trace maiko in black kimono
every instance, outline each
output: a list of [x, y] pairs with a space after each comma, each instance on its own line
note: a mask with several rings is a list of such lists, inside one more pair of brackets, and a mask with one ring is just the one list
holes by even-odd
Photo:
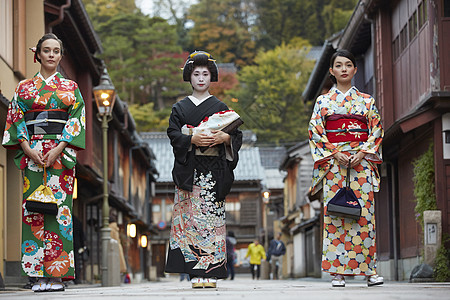
[[234, 177], [233, 173], [238, 161], [238, 152], [242, 143], [242, 132], [236, 129], [230, 133], [232, 143], [228, 146], [222, 144], [205, 149], [198, 148], [191, 143], [191, 135], [183, 134], [181, 130], [184, 125], [198, 126], [201, 121], [215, 113], [228, 110], [228, 106], [212, 95], [197, 106], [187, 97], [174, 105], [172, 111], [167, 132], [175, 155], [175, 161], [172, 173], [176, 187], [168, 257], [165, 271], [169, 273], [187, 273], [194, 277], [206, 277], [227, 278], [226, 260], [225, 197], [230, 190]]

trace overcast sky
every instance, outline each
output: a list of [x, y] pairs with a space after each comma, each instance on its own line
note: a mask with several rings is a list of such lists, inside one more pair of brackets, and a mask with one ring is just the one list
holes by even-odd
[[[136, 5], [139, 7], [144, 14], [152, 16], [154, 15], [154, 4], [153, 6], [154, 0], [135, 0]], [[193, 4], [197, 2], [197, 0], [174, 0], [174, 2], [178, 2], [177, 1], [190, 5]], [[167, 16], [163, 14], [161, 17], [167, 18], [169, 16]]]

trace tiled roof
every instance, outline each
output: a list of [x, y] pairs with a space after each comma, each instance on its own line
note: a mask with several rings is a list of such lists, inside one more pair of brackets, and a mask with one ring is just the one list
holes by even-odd
[[[172, 177], [171, 173], [173, 166], [173, 162], [174, 158], [170, 141], [165, 132], [144, 132], [140, 134], [143, 140], [149, 144], [153, 151], [156, 157], [156, 163], [155, 163], [159, 176], [156, 182], [172, 182]], [[242, 148], [239, 152], [239, 161], [234, 173], [236, 181], [256, 181], [264, 179], [264, 170], [261, 164], [259, 149], [255, 147], [251, 147], [247, 148]]]
[[307, 58], [311, 60], [317, 60], [321, 57], [322, 51], [322, 46], [314, 46], [313, 48], [312, 46], [306, 57]]
[[265, 169], [265, 186], [269, 189], [283, 189], [284, 187], [284, 182], [285, 172], [281, 171], [277, 168], [273, 168], [269, 169]]
[[159, 175], [156, 182], [172, 182], [172, 177], [171, 173], [173, 166], [173, 162], [174, 158], [170, 141], [165, 132], [145, 132], [139, 134], [145, 142], [150, 146], [154, 153], [156, 158], [155, 165]]
[[234, 173], [235, 175], [235, 180], [242, 181], [264, 180], [264, 170], [261, 164], [259, 150], [257, 147], [250, 147], [248, 148], [242, 148], [239, 152], [239, 161]]
[[272, 189], [283, 189], [284, 185], [283, 180], [285, 176], [284, 172], [279, 170], [281, 163], [286, 154], [286, 147], [261, 147], [259, 148], [261, 163], [264, 169], [265, 175], [265, 179], [264, 183], [267, 188]]
[[277, 169], [279, 168], [284, 156], [286, 155], [287, 151], [285, 147], [260, 147], [259, 149], [261, 161], [262, 166], [266, 169], [268, 168], [272, 168]]

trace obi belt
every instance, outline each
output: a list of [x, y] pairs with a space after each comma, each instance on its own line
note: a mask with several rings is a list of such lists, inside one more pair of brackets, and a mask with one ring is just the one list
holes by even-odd
[[362, 115], [344, 114], [334, 114], [327, 117], [325, 129], [328, 140], [332, 143], [347, 142], [351, 142], [355, 141], [359, 142], [363, 142], [367, 141], [369, 132], [367, 124], [368, 122], [366, 118]]
[[52, 109], [48, 110], [31, 110], [26, 112], [25, 117], [26, 124], [28, 132], [31, 135], [58, 134], [62, 134], [63, 130], [68, 119], [68, 114], [66, 111], [58, 109]]

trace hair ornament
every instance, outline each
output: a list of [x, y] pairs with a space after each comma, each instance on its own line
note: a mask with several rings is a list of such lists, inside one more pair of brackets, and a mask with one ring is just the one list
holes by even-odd
[[37, 60], [36, 59], [36, 47], [30, 47], [29, 50], [31, 50], [34, 54], [34, 62], [35, 64]]
[[190, 81], [190, 77], [192, 73], [194, 68], [198, 66], [206, 66], [211, 73], [211, 82], [218, 82], [218, 68], [216, 62], [216, 60], [212, 57], [210, 53], [203, 51], [198, 51], [196, 50], [189, 55], [182, 70], [183, 70], [183, 81]]

